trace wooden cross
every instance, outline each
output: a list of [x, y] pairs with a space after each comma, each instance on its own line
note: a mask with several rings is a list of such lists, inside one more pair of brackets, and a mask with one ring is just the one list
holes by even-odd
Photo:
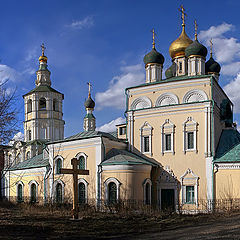
[[72, 158], [74, 159], [71, 159], [71, 165], [73, 166], [72, 169], [61, 168], [60, 171], [61, 174], [72, 174], [73, 176], [73, 212], [73, 219], [78, 219], [78, 206], [77, 202], [78, 196], [78, 175], [89, 175], [89, 170], [84, 170], [78, 169], [78, 168], [80, 161], [80, 160], [76, 158]]

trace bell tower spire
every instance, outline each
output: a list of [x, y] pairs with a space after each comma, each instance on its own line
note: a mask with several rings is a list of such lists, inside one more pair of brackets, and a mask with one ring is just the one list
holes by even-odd
[[39, 58], [39, 68], [37, 72], [36, 71], [37, 77], [37, 78], [36, 82], [35, 82], [37, 86], [44, 85], [51, 86], [51, 82], [50, 77], [51, 72], [48, 70], [47, 66], [47, 62], [48, 58], [45, 56], [45, 52], [46, 48], [44, 45], [44, 43], [43, 42], [41, 46], [42, 54]]

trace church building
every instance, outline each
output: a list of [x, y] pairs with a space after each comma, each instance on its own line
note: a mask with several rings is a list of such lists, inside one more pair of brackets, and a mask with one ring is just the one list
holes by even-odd
[[213, 207], [209, 203], [221, 199], [231, 199], [240, 197], [240, 135], [233, 121], [233, 104], [219, 84], [221, 66], [213, 59], [212, 46], [211, 42], [210, 57], [207, 61], [207, 48], [198, 41], [197, 34], [197, 25], [195, 21], [195, 36], [193, 41], [186, 33], [184, 11], [182, 6], [182, 31], [179, 37], [170, 44], [169, 51], [173, 63], [165, 72], [166, 78], [163, 78], [164, 56], [157, 51], [155, 44], [155, 34], [153, 30], [152, 50], [144, 58], [146, 79], [144, 84], [130, 87], [125, 90], [127, 99], [126, 124], [116, 125], [117, 131], [113, 133], [96, 131], [96, 119], [93, 114], [95, 103], [92, 98], [90, 84], [87, 99], [84, 104], [86, 112], [83, 122], [84, 131], [69, 137], [64, 138], [64, 124], [62, 108], [64, 95], [51, 87], [50, 71], [48, 69], [44, 46], [42, 46], [42, 54], [39, 59], [39, 68], [36, 74], [35, 88], [23, 96], [25, 108], [24, 135], [24, 142], [16, 141], [13, 146], [4, 150], [5, 158], [3, 193], [9, 200], [21, 202], [26, 201], [44, 203], [53, 201], [58, 203], [71, 202], [73, 197], [73, 176], [61, 173], [61, 168], [72, 168], [71, 159], [75, 158], [79, 160], [79, 169], [89, 170], [89, 175], [78, 175], [78, 204], [95, 204], [99, 205], [129, 200], [144, 204], [152, 204], [161, 208], [184, 209], [188, 210], [195, 209], [202, 210]]

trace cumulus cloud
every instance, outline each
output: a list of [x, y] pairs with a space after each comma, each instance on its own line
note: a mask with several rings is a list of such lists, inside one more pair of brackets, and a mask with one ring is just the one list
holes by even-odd
[[120, 124], [125, 123], [126, 120], [124, 118], [120, 117], [116, 119], [111, 121], [111, 122], [105, 124], [95, 129], [98, 131], [107, 132], [112, 132], [116, 131], [116, 125]]
[[67, 28], [80, 30], [85, 28], [89, 28], [93, 26], [94, 24], [94, 20], [92, 16], [88, 16], [83, 19], [81, 20], [74, 21], [70, 24], [66, 25]]
[[17, 132], [19, 133], [15, 134], [11, 141], [7, 144], [11, 146], [13, 145], [15, 141], [24, 141], [24, 134], [21, 132]]
[[11, 81], [15, 82], [18, 77], [19, 77], [19, 73], [14, 69], [6, 65], [0, 64], [0, 84], [1, 84], [7, 81]]
[[240, 73], [238, 73], [236, 78], [232, 81], [226, 85], [225, 85], [223, 89], [227, 94], [228, 96], [234, 104], [234, 106], [235, 112], [239, 113], [240, 111], [240, 98], [239, 94], [240, 88]]
[[222, 68], [221, 73], [224, 75], [236, 76], [240, 71], [240, 62], [238, 61], [236, 62], [231, 62], [233, 63], [223, 65]]
[[125, 97], [126, 99], [124, 92], [125, 88], [132, 86], [138, 85], [144, 83], [144, 79], [145, 75], [144, 76], [143, 68], [141, 64], [137, 64], [137, 65], [126, 66], [121, 68], [122, 74], [116, 76], [110, 81], [108, 89], [105, 91], [96, 93], [96, 105], [98, 110], [102, 109], [104, 107], [114, 107], [118, 109], [125, 109]]
[[207, 46], [211, 46], [210, 45], [209, 41], [212, 37], [213, 41], [213, 49], [216, 60], [222, 63], [228, 63], [232, 61], [237, 57], [240, 57], [240, 45], [239, 40], [233, 37], [226, 37], [224, 34], [230, 31], [233, 31], [235, 27], [231, 24], [223, 23], [223, 24], [216, 26], [211, 26], [208, 30], [202, 31], [201, 31], [199, 35], [199, 40], [204, 41]]

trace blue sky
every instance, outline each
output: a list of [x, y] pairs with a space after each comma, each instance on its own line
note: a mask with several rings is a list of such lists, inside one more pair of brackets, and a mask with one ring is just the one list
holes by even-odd
[[124, 117], [125, 103], [124, 88], [144, 82], [144, 71], [143, 57], [151, 48], [152, 36], [150, 31], [154, 27], [157, 35], [157, 50], [165, 56], [164, 70], [172, 63], [168, 51], [171, 42], [177, 38], [181, 31], [181, 17], [178, 9], [183, 2], [187, 13], [186, 22], [186, 30], [189, 37], [194, 38], [194, 22], [196, 18], [199, 28], [199, 40], [208, 47], [208, 41], [212, 36], [214, 44], [214, 57], [221, 64], [222, 69], [219, 83], [230, 96], [235, 105], [235, 120], [240, 122], [240, 97], [238, 93], [240, 89], [240, 53], [240, 28], [239, 15], [240, 1], [236, 0], [220, 1], [194, 1], [190, 0], [178, 1], [171, 0], [167, 1], [115, 0], [96, 0], [92, 1], [76, 0], [20, 1], [2, 1], [0, 18], [1, 24], [0, 51], [0, 81], [8, 79], [9, 88], [17, 87], [16, 93], [19, 98], [19, 106], [20, 130], [23, 131], [21, 123], [24, 119], [24, 112], [22, 95], [35, 87], [36, 71], [38, 67], [38, 58], [41, 53], [40, 44], [45, 43], [49, 69], [51, 73], [52, 87], [65, 94], [64, 105], [65, 137], [82, 131], [83, 119], [85, 112], [83, 104], [87, 96], [87, 81], [91, 82], [93, 86], [93, 96], [96, 101], [96, 108], [94, 112], [98, 127], [107, 124], [102, 130], [109, 130], [113, 124], [121, 122]]

